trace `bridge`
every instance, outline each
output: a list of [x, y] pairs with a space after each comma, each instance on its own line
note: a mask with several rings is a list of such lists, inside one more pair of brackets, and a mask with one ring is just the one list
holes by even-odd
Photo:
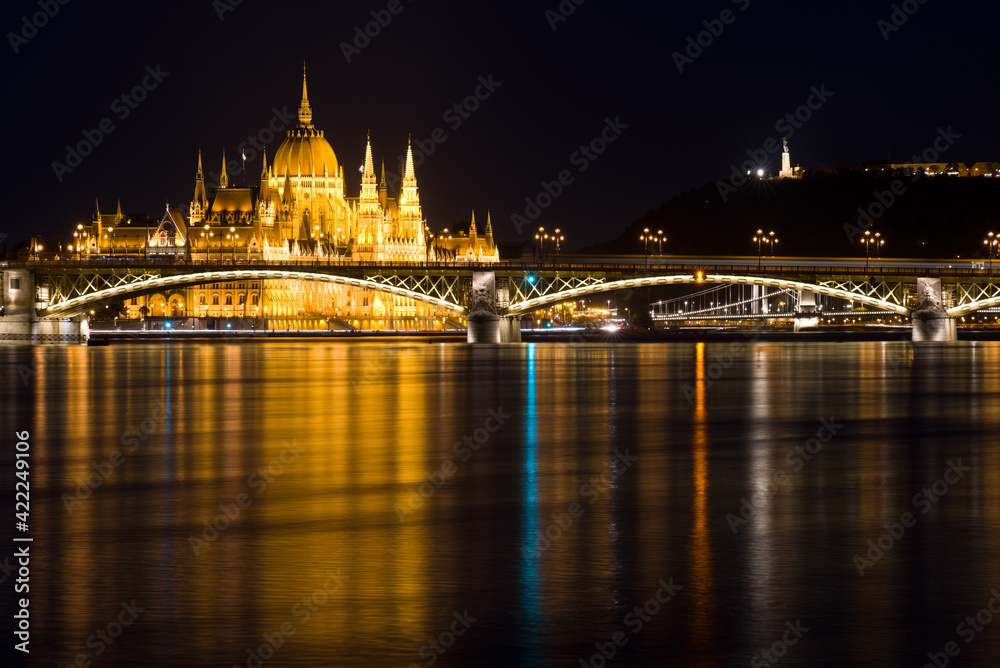
[[296, 262], [196, 262], [132, 258], [80, 260], [34, 260], [3, 263], [3, 314], [0, 318], [0, 342], [84, 344], [89, 336], [88, 312], [95, 307], [179, 287], [241, 279], [314, 281], [367, 289], [409, 298], [451, 312], [468, 319], [468, 342], [520, 341], [519, 317], [550, 305], [603, 293], [648, 287], [707, 284], [772, 288], [797, 292], [798, 328], [816, 325], [815, 295], [842, 299], [912, 319], [914, 340], [955, 340], [955, 318], [1000, 304], [1000, 286], [986, 270], [967, 261], [881, 260], [867, 264], [844, 258], [784, 258], [710, 257], [560, 256], [551, 262], [447, 263], [383, 263], [306, 259]]

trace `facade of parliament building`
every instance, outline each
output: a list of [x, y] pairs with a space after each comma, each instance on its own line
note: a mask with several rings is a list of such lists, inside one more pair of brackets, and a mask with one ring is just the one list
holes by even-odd
[[[304, 70], [297, 126], [286, 135], [269, 166], [265, 152], [259, 184], [239, 188], [230, 184], [224, 155], [219, 184], [214, 193], [206, 186], [199, 148], [193, 200], [187, 211], [168, 205], [160, 221], [137, 226], [121, 212], [120, 202], [115, 213], [102, 213], [97, 205], [90, 225], [77, 224], [69, 250], [80, 258], [159, 258], [190, 262], [232, 263], [303, 262], [362, 262], [423, 263], [427, 262], [490, 263], [500, 259], [488, 215], [482, 235], [477, 229], [474, 212], [468, 230], [433, 235], [423, 219], [411, 147], [407, 151], [400, 191], [390, 197], [383, 167], [377, 180], [369, 136], [358, 196], [347, 196], [344, 169], [323, 132], [313, 125]], [[292, 280], [265, 280], [196, 285], [128, 300], [124, 306], [127, 318], [253, 319], [270, 328], [438, 329], [462, 326], [455, 314], [403, 297], [353, 287]]]

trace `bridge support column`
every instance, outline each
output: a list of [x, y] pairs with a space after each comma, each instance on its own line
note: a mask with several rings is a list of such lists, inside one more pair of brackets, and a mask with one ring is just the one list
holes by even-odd
[[38, 343], [38, 318], [35, 306], [36, 294], [34, 276], [29, 270], [4, 270], [3, 275], [3, 316], [0, 320], [0, 344], [25, 344]]
[[468, 317], [467, 338], [467, 343], [501, 343], [500, 318], [495, 315], [491, 318], [487, 316], [478, 315]]
[[499, 317], [496, 304], [496, 283], [495, 272], [473, 272], [472, 281], [472, 303], [467, 318], [467, 343], [489, 343], [520, 342], [519, 317]]
[[86, 344], [89, 337], [89, 322], [87, 316], [83, 314], [72, 317], [39, 319], [36, 309], [36, 295], [34, 275], [29, 270], [4, 270], [3, 275], [3, 298], [4, 314], [0, 319], [0, 344]]
[[520, 317], [502, 317], [500, 320], [500, 334], [501, 342], [521, 343]]
[[957, 340], [956, 320], [948, 316], [942, 304], [941, 278], [929, 278], [917, 277], [917, 304], [912, 313], [912, 341], [917, 342], [945, 342]]
[[818, 328], [819, 324], [819, 319], [816, 313], [816, 308], [815, 304], [816, 296], [814, 292], [798, 290], [798, 306], [794, 323], [794, 331], [797, 332]]

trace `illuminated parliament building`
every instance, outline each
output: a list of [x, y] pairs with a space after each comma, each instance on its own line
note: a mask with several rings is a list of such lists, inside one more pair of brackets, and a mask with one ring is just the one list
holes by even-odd
[[[466, 231], [432, 236], [422, 215], [411, 147], [407, 148], [400, 191], [389, 196], [383, 164], [380, 178], [376, 178], [370, 136], [367, 142], [358, 196], [347, 196], [344, 169], [323, 131], [313, 125], [304, 70], [297, 124], [279, 146], [270, 165], [265, 152], [258, 184], [240, 187], [230, 184], [224, 155], [218, 189], [207, 188], [199, 148], [193, 198], [187, 211], [168, 205], [159, 221], [137, 226], [122, 213], [120, 202], [114, 214], [102, 213], [97, 205], [90, 225], [77, 224], [70, 250], [81, 257], [141, 257], [217, 263], [317, 262], [492, 263], [499, 259], [488, 214], [484, 231], [478, 232], [474, 213]], [[354, 287], [306, 281], [270, 280], [238, 281], [182, 287], [125, 301], [126, 318], [156, 317], [254, 320], [269, 328], [439, 329], [464, 326], [455, 314], [406, 298]]]

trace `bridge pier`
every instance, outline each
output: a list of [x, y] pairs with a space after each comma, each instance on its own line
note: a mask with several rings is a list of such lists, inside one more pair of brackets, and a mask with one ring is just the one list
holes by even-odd
[[89, 337], [89, 320], [85, 314], [71, 317], [49, 318], [39, 318], [36, 309], [36, 295], [34, 275], [30, 271], [14, 269], [3, 271], [3, 315], [0, 319], [0, 344], [12, 345], [17, 344], [86, 344]]
[[804, 331], [818, 328], [819, 324], [819, 319], [816, 313], [816, 294], [808, 291], [798, 290], [798, 306], [796, 316], [794, 322], [794, 332]]
[[912, 342], [948, 342], [957, 340], [957, 330], [955, 318], [949, 317], [942, 304], [941, 278], [933, 278], [917, 277], [917, 304], [912, 313], [911, 319], [912, 325]]
[[472, 304], [467, 317], [467, 343], [501, 343], [521, 341], [519, 317], [499, 316], [496, 304], [496, 281], [495, 272], [488, 271], [484, 272], [473, 272], [472, 281]]

